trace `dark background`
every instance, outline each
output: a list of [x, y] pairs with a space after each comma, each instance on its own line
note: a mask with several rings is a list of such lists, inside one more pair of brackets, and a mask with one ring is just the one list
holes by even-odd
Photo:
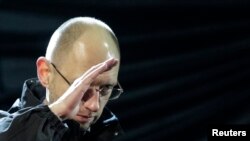
[[135, 0], [109, 0], [103, 1], [91, 0], [87, 1], [79, 0], [62, 0], [58, 1], [42, 0], [7, 0], [0, 0], [0, 109], [8, 109], [16, 99], [20, 96], [23, 82], [26, 78], [36, 77], [36, 71], [35, 62], [37, 57], [44, 55], [46, 47], [51, 35], [58, 26], [70, 18], [77, 16], [88, 16], [95, 17], [104, 21], [114, 30], [120, 42], [122, 61], [121, 71], [119, 79], [125, 91], [119, 100], [111, 102], [109, 106], [118, 116], [124, 129], [127, 134], [119, 141], [160, 141], [173, 140], [180, 141], [184, 140], [197, 141], [207, 140], [207, 127], [214, 124], [250, 124], [250, 91], [249, 87], [250, 69], [250, 21], [249, 10], [250, 2], [237, 0], [212, 0], [208, 1], [200, 0]]

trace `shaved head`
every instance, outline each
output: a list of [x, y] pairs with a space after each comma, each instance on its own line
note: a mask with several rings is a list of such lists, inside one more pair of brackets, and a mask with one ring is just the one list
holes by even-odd
[[50, 61], [54, 62], [55, 63], [59, 66], [63, 63], [62, 58], [67, 58], [69, 54], [73, 49], [74, 51], [74, 46], [73, 46], [75, 42], [76, 41], [90, 30], [98, 30], [103, 32], [107, 35], [104, 36], [110, 36], [114, 43], [115, 43], [118, 54], [120, 54], [118, 41], [114, 33], [108, 25], [101, 21], [97, 19], [89, 17], [77, 17], [69, 20], [62, 24], [53, 34], [49, 42], [46, 52], [46, 58]]

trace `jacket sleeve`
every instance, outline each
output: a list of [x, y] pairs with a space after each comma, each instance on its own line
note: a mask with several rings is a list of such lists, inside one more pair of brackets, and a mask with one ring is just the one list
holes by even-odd
[[14, 113], [10, 114], [6, 112], [2, 111], [0, 111], [0, 141], [18, 141], [22, 140], [29, 141], [60, 141], [63, 135], [67, 130], [67, 129], [64, 125], [50, 110], [47, 105], [38, 105], [38, 106], [30, 108], [25, 108]]

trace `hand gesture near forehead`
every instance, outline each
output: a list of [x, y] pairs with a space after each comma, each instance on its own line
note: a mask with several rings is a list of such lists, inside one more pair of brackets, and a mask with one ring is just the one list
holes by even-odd
[[77, 79], [74, 82], [67, 90], [58, 100], [53, 103], [49, 105], [49, 107], [53, 113], [61, 119], [66, 119], [74, 117], [77, 113], [79, 109], [79, 105], [85, 93], [89, 88], [91, 84], [95, 79], [96, 77], [104, 72], [109, 70], [113, 68], [118, 62], [116, 59], [112, 58], [104, 62], [98, 64], [92, 67], [81, 76]]

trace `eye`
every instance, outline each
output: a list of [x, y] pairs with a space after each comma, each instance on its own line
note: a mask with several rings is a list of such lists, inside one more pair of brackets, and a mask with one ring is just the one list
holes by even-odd
[[111, 94], [112, 90], [114, 86], [112, 85], [104, 85], [100, 87], [100, 91], [102, 96], [105, 96]]

